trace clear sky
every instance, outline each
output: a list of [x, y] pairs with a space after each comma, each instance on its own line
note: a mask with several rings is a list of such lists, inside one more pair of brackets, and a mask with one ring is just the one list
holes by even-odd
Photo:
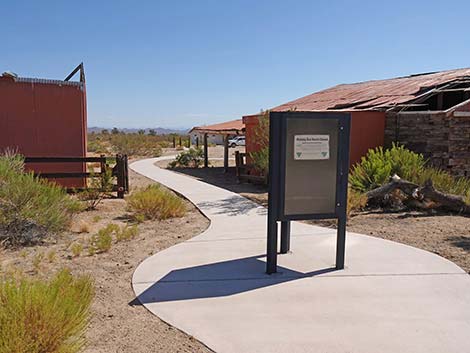
[[122, 127], [188, 127], [240, 118], [336, 84], [391, 77], [415, 73], [465, 67], [470, 67], [470, 39], [468, 35], [470, 1], [359, 1], [246, 0], [88, 1], [36, 1], [2, 0], [0, 26], [0, 72], [10, 70], [22, 76], [63, 79], [79, 62], [84, 61], [87, 80], [89, 126]]

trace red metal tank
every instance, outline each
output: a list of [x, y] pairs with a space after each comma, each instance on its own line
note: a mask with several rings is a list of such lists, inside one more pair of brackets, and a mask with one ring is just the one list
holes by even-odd
[[[79, 82], [25, 78], [20, 78], [9, 75], [0, 77], [0, 152], [8, 148], [17, 150], [21, 154], [28, 157], [86, 157], [87, 120], [86, 99], [86, 92], [84, 79]], [[46, 164], [42, 163], [26, 165], [37, 173], [56, 172], [85, 172], [85, 165], [81, 163], [62, 163]], [[57, 179], [56, 182], [66, 187], [82, 187], [86, 185], [84, 179], [78, 178], [76, 179]]]

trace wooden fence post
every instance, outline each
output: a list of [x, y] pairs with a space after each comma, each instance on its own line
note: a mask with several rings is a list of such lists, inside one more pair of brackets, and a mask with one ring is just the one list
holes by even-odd
[[117, 176], [117, 194], [118, 198], [124, 198], [125, 188], [124, 164], [124, 159], [123, 161], [122, 155], [118, 154], [116, 156]]
[[176, 138], [177, 137], [173, 136], [173, 148], [176, 148]]

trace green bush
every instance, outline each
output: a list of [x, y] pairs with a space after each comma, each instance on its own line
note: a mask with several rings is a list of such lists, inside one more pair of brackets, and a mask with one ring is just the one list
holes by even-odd
[[164, 189], [159, 184], [153, 184], [143, 189], [135, 192], [126, 198], [128, 209], [132, 213], [135, 218], [139, 219], [143, 218], [151, 220], [159, 219], [159, 220], [176, 217], [181, 217], [186, 213], [186, 208], [183, 200], [174, 194]]
[[463, 177], [456, 177], [443, 170], [427, 166], [424, 157], [420, 154], [415, 153], [401, 146], [394, 145], [389, 149], [384, 149], [380, 147], [369, 151], [365, 157], [362, 157], [361, 162], [354, 166], [350, 174], [349, 179], [350, 184], [353, 189], [360, 192], [366, 192], [382, 185], [388, 182], [390, 177], [396, 174], [401, 178], [421, 186], [428, 180], [432, 181], [435, 188], [442, 192], [462, 196], [468, 204], [470, 201], [470, 179]]
[[366, 156], [361, 158], [361, 162], [355, 165], [352, 170], [349, 177], [349, 181], [352, 188], [358, 191], [363, 192], [373, 189], [386, 183], [392, 175], [396, 174], [402, 178], [411, 181], [415, 180], [425, 167], [425, 158], [420, 154], [415, 153], [406, 149], [402, 146], [394, 144], [391, 149], [386, 149], [379, 147], [369, 150]]
[[258, 118], [258, 124], [254, 131], [254, 140], [258, 143], [258, 148], [255, 152], [250, 152], [249, 155], [252, 160], [253, 165], [256, 170], [263, 175], [268, 175], [269, 165], [269, 112], [265, 112], [263, 115]]
[[37, 242], [48, 233], [55, 233], [65, 230], [69, 224], [72, 215], [81, 209], [80, 203], [69, 197], [63, 188], [55, 184], [36, 177], [32, 173], [23, 171], [24, 164], [22, 157], [15, 155], [2, 155], [0, 159], [0, 242], [12, 244], [25, 244]]
[[93, 284], [89, 277], [74, 277], [68, 270], [63, 270], [50, 281], [23, 278], [5, 279], [0, 282], [0, 353], [72, 353], [80, 351], [85, 342], [85, 333], [90, 317], [90, 306], [94, 295]]
[[189, 150], [181, 152], [176, 156], [174, 161], [171, 162], [167, 165], [171, 168], [182, 167], [188, 167], [197, 168], [203, 164], [204, 158], [204, 151], [200, 148], [190, 148]]
[[432, 180], [435, 189], [445, 193], [457, 195], [462, 196], [467, 204], [470, 204], [470, 178], [452, 176], [452, 175], [445, 171], [434, 168], [426, 167], [410, 181], [422, 186], [426, 180]]

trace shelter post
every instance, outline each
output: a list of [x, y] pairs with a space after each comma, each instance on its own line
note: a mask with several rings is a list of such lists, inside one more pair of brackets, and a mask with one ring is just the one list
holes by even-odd
[[224, 135], [224, 173], [227, 173], [229, 168], [228, 161], [229, 151], [228, 140], [228, 136], [230, 135]]
[[207, 143], [208, 138], [207, 133], [204, 133], [204, 167], [207, 168], [208, 166], [208, 141]]

